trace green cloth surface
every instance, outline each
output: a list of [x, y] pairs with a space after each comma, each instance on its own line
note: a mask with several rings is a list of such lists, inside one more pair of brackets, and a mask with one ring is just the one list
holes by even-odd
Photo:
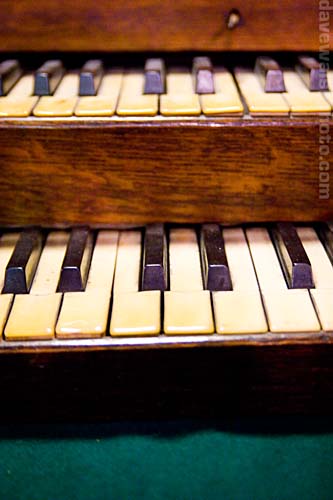
[[277, 420], [242, 420], [223, 422], [186, 421], [155, 423], [131, 423], [23, 426], [0, 427], [0, 500], [8, 500], [135, 499], [191, 500], [224, 499], [278, 500], [299, 499], [333, 500], [333, 426], [330, 419], [313, 419], [285, 418]]

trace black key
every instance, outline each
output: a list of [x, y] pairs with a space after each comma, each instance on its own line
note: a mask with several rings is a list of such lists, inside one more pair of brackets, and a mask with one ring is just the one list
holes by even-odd
[[90, 60], [86, 62], [81, 70], [80, 74], [79, 95], [82, 96], [92, 96], [96, 95], [99, 86], [103, 75], [103, 64], [101, 60]]
[[142, 290], [158, 290], [163, 291], [167, 289], [168, 276], [167, 275], [167, 254], [166, 239], [163, 224], [153, 224], [146, 228], [145, 234], [144, 247], [142, 281]]
[[200, 247], [201, 253], [203, 276], [205, 289], [212, 291], [225, 291], [232, 290], [232, 284], [226, 256], [222, 234], [220, 228], [217, 224], [204, 224], [201, 229]]
[[25, 294], [29, 293], [30, 287], [36, 270], [42, 247], [42, 237], [40, 231], [36, 229], [29, 229], [22, 232], [16, 245], [13, 253], [6, 267], [4, 288], [1, 293]]
[[312, 274], [311, 264], [295, 228], [291, 223], [278, 223], [276, 228], [274, 228], [272, 232], [274, 241], [289, 288], [313, 288], [314, 286]]
[[49, 60], [42, 65], [37, 71], [35, 75], [35, 80], [34, 95], [42, 96], [45, 95], [53, 95], [53, 94], [61, 80], [64, 73], [64, 69], [61, 60]]
[[214, 82], [213, 67], [211, 62], [208, 57], [197, 57], [193, 59], [193, 64], [192, 71], [195, 84], [195, 92], [198, 94], [211, 94], [215, 92], [214, 87]]
[[57, 292], [71, 292], [84, 291], [89, 269], [92, 251], [92, 246], [93, 242], [92, 235], [87, 227], [80, 227], [72, 230], [62, 266], [60, 278]]
[[271, 58], [266, 56], [262, 56], [257, 58], [255, 66], [255, 71], [258, 77], [265, 92], [271, 93], [274, 92], [284, 92], [286, 91], [284, 82], [283, 71], [275, 60]]
[[151, 58], [146, 60], [144, 71], [145, 71], [145, 75], [144, 94], [164, 94], [166, 91], [166, 84], [165, 67], [164, 63], [162, 59], [155, 58]]
[[333, 263], [333, 226], [330, 224], [323, 224], [319, 226], [319, 235], [323, 243], [327, 253], [332, 263]]
[[300, 56], [298, 59], [299, 63], [296, 67], [296, 69], [310, 91], [328, 91], [327, 73], [325, 68], [321, 68], [319, 63], [314, 57], [310, 56]]
[[22, 70], [17, 60], [6, 60], [0, 64], [0, 96], [5, 96], [18, 80], [22, 74]]

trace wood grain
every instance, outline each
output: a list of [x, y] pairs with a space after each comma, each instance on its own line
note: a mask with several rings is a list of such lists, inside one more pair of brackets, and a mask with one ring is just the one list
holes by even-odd
[[[319, 48], [318, 33], [318, 2], [314, 0], [275, 0], [268, 2], [261, 0], [244, 1], [224, 0], [154, 0], [112, 2], [105, 0], [51, 0], [41, 3], [34, 0], [1, 0], [1, 22], [0, 43], [3, 51], [128, 51], [167, 50], [173, 51], [186, 50], [246, 50], [264, 51], [269, 50], [310, 50], [318, 52]], [[227, 20], [232, 9], [238, 9], [241, 15], [240, 25], [231, 30], [227, 28]]]
[[22, 120], [1, 120], [0, 125], [1, 176], [0, 191], [0, 219], [2, 225], [16, 225], [39, 224], [46, 226], [78, 224], [105, 225], [123, 224], [138, 225], [155, 222], [220, 222], [227, 223], [287, 220], [298, 221], [331, 220], [333, 212], [333, 195], [327, 200], [320, 200], [318, 193], [318, 121], [309, 119], [205, 120], [127, 122], [123, 121], [47, 120], [26, 119]]
[[0, 367], [2, 410], [0, 416], [0, 421], [34, 421], [136, 419], [145, 418], [215, 417], [231, 415], [274, 415], [291, 414], [310, 415], [333, 414], [333, 344], [321, 345], [304, 345], [291, 346], [249, 346], [191, 347], [187, 349], [139, 349], [125, 350], [105, 348], [50, 351], [42, 348], [32, 351], [2, 351]]

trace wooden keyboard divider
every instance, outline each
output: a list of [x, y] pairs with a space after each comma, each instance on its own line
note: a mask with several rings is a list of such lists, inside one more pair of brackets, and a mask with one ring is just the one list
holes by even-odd
[[[124, 224], [141, 225], [153, 222], [210, 222], [239, 223], [283, 220], [298, 221], [331, 220], [333, 212], [333, 196], [321, 200], [319, 195], [319, 118], [294, 118], [159, 120], [86, 120], [77, 118], [56, 120], [40, 119], [0, 119], [0, 143], [2, 176], [0, 186], [0, 204], [1, 224], [5, 226], [39, 224], [45, 226], [77, 224], [108, 225]], [[331, 150], [328, 159], [332, 164], [333, 154]]]

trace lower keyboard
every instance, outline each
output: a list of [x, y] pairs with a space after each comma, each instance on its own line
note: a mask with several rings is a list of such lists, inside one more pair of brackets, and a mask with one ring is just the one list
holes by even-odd
[[333, 329], [333, 267], [331, 263], [333, 234], [329, 223], [315, 228], [310, 225], [298, 227], [286, 224], [256, 227], [241, 227], [225, 228], [214, 224], [192, 227], [164, 227], [160, 225], [149, 226], [145, 229], [91, 231], [87, 228], [77, 228], [70, 231], [53, 231], [25, 230], [21, 232], [3, 232], [0, 241], [0, 326], [3, 339], [2, 346], [24, 342], [33, 345], [40, 341], [54, 345], [70, 345], [82, 338], [87, 345], [100, 338], [99, 344], [134, 345], [233, 342], [269, 342], [304, 339], [314, 340], [327, 339]]

